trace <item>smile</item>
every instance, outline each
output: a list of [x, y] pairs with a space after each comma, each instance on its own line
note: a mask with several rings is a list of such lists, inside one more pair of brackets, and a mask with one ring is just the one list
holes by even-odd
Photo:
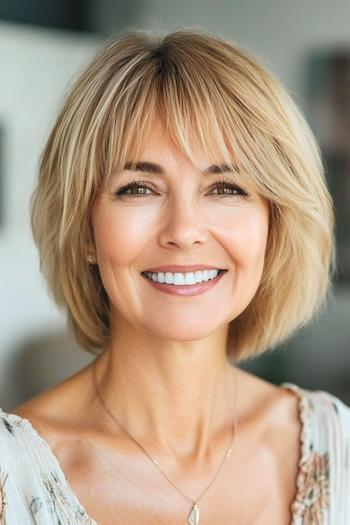
[[160, 272], [156, 273], [148, 272], [144, 272], [144, 275], [155, 282], [162, 283], [171, 284], [176, 286], [181, 285], [192, 285], [211, 280], [217, 277], [221, 270], [213, 269], [208, 270], [182, 273], [178, 272], [174, 273], [170, 272]]
[[166, 293], [180, 295], [197, 295], [206, 291], [215, 286], [227, 270], [208, 269], [208, 270], [182, 273], [178, 272], [174, 273], [170, 272], [158, 272], [160, 273], [143, 272], [142, 274], [153, 287]]

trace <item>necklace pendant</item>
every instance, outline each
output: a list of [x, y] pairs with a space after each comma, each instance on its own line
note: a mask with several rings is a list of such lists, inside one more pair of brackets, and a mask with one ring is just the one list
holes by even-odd
[[199, 525], [200, 521], [200, 513], [198, 505], [195, 503], [194, 503], [187, 521], [189, 525]]

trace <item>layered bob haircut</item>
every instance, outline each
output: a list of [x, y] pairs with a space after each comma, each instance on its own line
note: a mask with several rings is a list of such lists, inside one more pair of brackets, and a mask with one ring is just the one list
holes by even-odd
[[70, 88], [40, 159], [38, 184], [32, 197], [32, 226], [34, 239], [39, 250], [41, 268], [56, 303], [66, 309], [69, 323], [79, 344], [90, 352], [97, 353], [107, 347], [110, 339], [109, 301], [97, 268], [87, 263], [88, 246], [94, 241], [90, 218], [95, 199], [127, 161], [137, 161], [142, 152], [142, 144], [156, 117], [160, 118], [167, 134], [197, 167], [201, 166], [198, 150], [237, 168], [256, 185], [258, 191], [269, 203], [269, 228], [262, 279], [250, 305], [229, 325], [227, 356], [236, 361], [261, 353], [283, 341], [313, 317], [325, 301], [335, 269], [333, 204], [326, 185], [320, 152], [310, 128], [284, 87], [247, 51], [202, 29], [180, 28], [164, 36], [144, 31], [129, 32], [110, 42], [101, 50]]

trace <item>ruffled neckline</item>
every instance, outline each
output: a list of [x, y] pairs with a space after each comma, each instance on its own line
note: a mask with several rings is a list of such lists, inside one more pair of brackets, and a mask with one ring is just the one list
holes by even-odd
[[303, 507], [299, 504], [303, 498], [303, 493], [305, 488], [304, 484], [305, 480], [304, 476], [303, 467], [308, 461], [312, 447], [312, 430], [311, 409], [307, 393], [304, 389], [293, 383], [288, 382], [284, 382], [279, 386], [293, 391], [298, 397], [298, 412], [301, 429], [300, 428], [299, 440], [301, 451], [298, 463], [298, 471], [296, 479], [296, 490], [294, 499], [290, 507], [290, 512], [292, 521], [290, 525], [299, 525], [301, 516], [300, 513]]
[[[280, 386], [284, 388], [292, 390], [298, 397], [298, 413], [301, 426], [300, 436], [301, 452], [298, 463], [298, 472], [296, 480], [296, 495], [290, 507], [292, 520], [290, 525], [298, 525], [298, 512], [299, 506], [298, 502], [303, 488], [303, 477], [302, 466], [307, 460], [310, 451], [311, 429], [311, 425], [308, 399], [307, 399], [305, 390], [293, 383], [287, 382], [283, 382]], [[16, 423], [20, 423], [27, 432], [38, 444], [50, 459], [62, 488], [73, 512], [88, 525], [98, 525], [96, 521], [89, 516], [84, 506], [83, 506], [74, 492], [56, 456], [53, 452], [48, 442], [42, 437], [29, 420], [13, 413], [6, 412], [0, 408], [0, 413], [4, 414]]]

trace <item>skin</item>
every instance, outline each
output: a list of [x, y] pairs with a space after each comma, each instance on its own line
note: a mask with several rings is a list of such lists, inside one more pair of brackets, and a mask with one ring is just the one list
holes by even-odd
[[[225, 420], [233, 405], [233, 368], [226, 359], [226, 343], [229, 322], [236, 318], [250, 303], [261, 280], [268, 230], [268, 205], [252, 186], [248, 186], [241, 173], [238, 180], [250, 193], [249, 198], [238, 194], [221, 195], [212, 187], [223, 178], [222, 174], [203, 175], [167, 137], [159, 122], [152, 129], [140, 160], [160, 164], [164, 175], [141, 173], [125, 170], [118, 174], [96, 203], [92, 215], [96, 257], [103, 283], [112, 304], [112, 341], [99, 370], [104, 370], [102, 386], [103, 397], [125, 427], [140, 437], [152, 435], [161, 448], [179, 458], [186, 456], [200, 461], [210, 448], [214, 432]], [[141, 276], [141, 272], [156, 266], [199, 263], [228, 270], [219, 283], [206, 293], [191, 297], [169, 295], [156, 290]], [[147, 181], [155, 187], [144, 196], [124, 195], [121, 200], [113, 196], [117, 185], [127, 184], [135, 179]], [[214, 163], [203, 155], [203, 169]]]
[[[229, 323], [243, 311], [254, 297], [262, 276], [269, 222], [268, 205], [242, 174], [236, 175], [235, 184], [242, 184], [250, 196], [245, 197], [235, 192], [222, 196], [215, 185], [219, 180], [230, 178], [230, 173], [205, 175], [201, 171], [219, 160], [201, 155], [202, 169], [196, 168], [166, 136], [159, 121], [152, 128], [139, 161], [156, 163], [162, 167], [163, 175], [125, 171], [116, 175], [95, 203], [91, 217], [95, 243], [86, 250], [94, 255], [111, 304], [111, 343], [97, 359], [97, 378], [102, 398], [123, 427], [156, 459], [164, 472], [188, 496], [198, 497], [212, 481], [231, 441], [233, 417], [236, 412], [238, 427], [231, 456], [227, 459], [214, 483], [199, 502], [207, 525], [232, 524], [289, 525], [300, 453], [300, 426], [296, 394], [254, 376], [229, 363], [225, 352]], [[118, 516], [118, 523], [154, 525], [183, 523], [189, 512], [191, 503], [169, 483], [145, 454], [122, 430], [102, 407], [93, 385], [92, 364], [11, 411], [29, 420], [49, 444], [75, 494], [90, 516], [100, 525], [108, 525]], [[172, 264], [205, 264], [229, 270], [215, 286], [201, 295], [189, 297], [168, 295], [154, 289], [140, 273], [153, 267]], [[147, 180], [146, 196], [115, 198], [116, 188], [135, 180]], [[238, 386], [235, 410], [233, 391], [234, 380]]]

